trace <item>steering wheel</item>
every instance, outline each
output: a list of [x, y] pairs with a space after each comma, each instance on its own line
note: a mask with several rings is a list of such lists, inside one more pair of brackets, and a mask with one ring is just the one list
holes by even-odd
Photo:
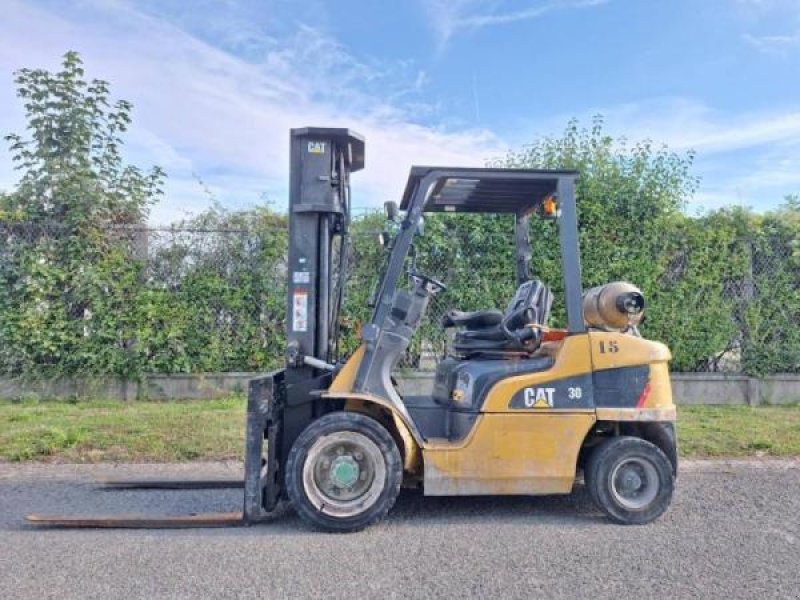
[[433, 278], [418, 272], [410, 272], [409, 274], [412, 278], [415, 284], [424, 288], [433, 295], [447, 290], [447, 287], [441, 282]]

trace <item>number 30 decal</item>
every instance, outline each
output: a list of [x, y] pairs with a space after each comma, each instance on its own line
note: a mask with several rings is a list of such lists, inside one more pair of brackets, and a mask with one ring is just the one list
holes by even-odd
[[582, 387], [569, 387], [567, 391], [568, 391], [568, 398], [576, 400], [582, 397]]

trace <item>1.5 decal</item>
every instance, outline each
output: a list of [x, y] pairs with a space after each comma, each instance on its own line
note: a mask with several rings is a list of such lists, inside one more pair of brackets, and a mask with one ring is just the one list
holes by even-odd
[[599, 341], [599, 351], [601, 354], [612, 353], [617, 353], [619, 350], [618, 342], [615, 340], [611, 340], [607, 341]]

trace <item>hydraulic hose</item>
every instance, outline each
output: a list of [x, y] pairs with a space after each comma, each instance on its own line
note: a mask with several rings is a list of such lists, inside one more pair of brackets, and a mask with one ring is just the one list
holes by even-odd
[[340, 153], [338, 163], [340, 192], [344, 208], [343, 225], [340, 237], [339, 268], [337, 290], [337, 294], [332, 307], [330, 329], [332, 333], [331, 338], [331, 353], [336, 363], [339, 359], [339, 345], [340, 327], [339, 318], [344, 296], [344, 289], [346, 284], [349, 258], [350, 198], [350, 186], [349, 179], [346, 175], [343, 153]]

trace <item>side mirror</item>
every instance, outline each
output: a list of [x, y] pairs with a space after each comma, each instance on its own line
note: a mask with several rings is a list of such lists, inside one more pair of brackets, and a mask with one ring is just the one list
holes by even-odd
[[425, 229], [424, 222], [424, 217], [420, 214], [419, 221], [417, 227], [417, 235], [423, 238]]
[[384, 212], [386, 220], [395, 221], [399, 214], [399, 208], [396, 202], [392, 201], [388, 201], [384, 203]]

